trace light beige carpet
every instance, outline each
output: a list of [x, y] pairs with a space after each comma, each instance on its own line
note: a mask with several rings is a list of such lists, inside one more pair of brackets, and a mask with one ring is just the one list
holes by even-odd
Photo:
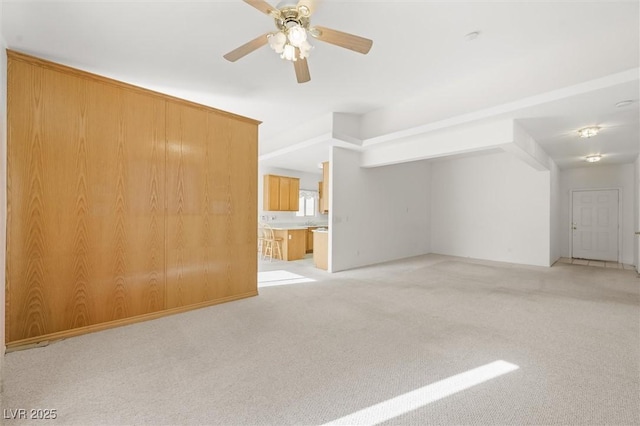
[[311, 261], [260, 263], [264, 282], [258, 297], [62, 341], [46, 347], [10, 353], [6, 355], [2, 409], [57, 409], [57, 420], [24, 421], [3, 419], [4, 424], [135, 424], [306, 425], [327, 423], [501, 359], [520, 368], [385, 420], [375, 420], [391, 424], [640, 424], [640, 279], [631, 271], [560, 264], [548, 269], [429, 255], [331, 275], [311, 267]]

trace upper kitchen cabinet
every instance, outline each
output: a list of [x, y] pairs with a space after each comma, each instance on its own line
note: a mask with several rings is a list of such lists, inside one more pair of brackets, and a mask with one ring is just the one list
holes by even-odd
[[266, 211], [298, 211], [299, 207], [299, 198], [300, 178], [291, 177], [268, 174], [264, 175], [263, 198], [263, 209]]
[[329, 162], [322, 162], [323, 176], [323, 180], [319, 184], [319, 213], [327, 214], [329, 210]]

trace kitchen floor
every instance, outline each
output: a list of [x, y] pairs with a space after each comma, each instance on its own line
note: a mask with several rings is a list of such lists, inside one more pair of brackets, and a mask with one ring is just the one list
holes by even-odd
[[636, 268], [632, 265], [615, 262], [605, 261], [590, 260], [586, 259], [568, 258], [563, 257], [558, 260], [557, 263], [569, 264], [585, 266], [602, 267], [615, 269], [634, 270]]
[[269, 260], [271, 259], [264, 259], [259, 256], [258, 259], [258, 271], [278, 269], [283, 267], [287, 267], [291, 265], [314, 267], [313, 258], [313, 253], [307, 253], [303, 259], [292, 261], [285, 261], [277, 259]]

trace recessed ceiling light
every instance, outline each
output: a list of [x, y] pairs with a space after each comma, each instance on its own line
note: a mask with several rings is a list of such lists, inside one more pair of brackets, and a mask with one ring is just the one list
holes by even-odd
[[468, 41], [472, 41], [478, 38], [480, 34], [480, 31], [475, 31], [465, 35], [464, 38]]
[[634, 103], [636, 101], [632, 100], [624, 100], [615, 104], [615, 106], [619, 108], [628, 106]]
[[600, 161], [602, 158], [603, 157], [599, 154], [593, 154], [595, 155], [590, 155], [585, 157], [585, 160], [588, 162], [592, 163]]
[[580, 137], [585, 138], [589, 138], [595, 136], [599, 133], [600, 129], [600, 127], [596, 126], [591, 126], [593, 127], [588, 127], [578, 130], [578, 133]]

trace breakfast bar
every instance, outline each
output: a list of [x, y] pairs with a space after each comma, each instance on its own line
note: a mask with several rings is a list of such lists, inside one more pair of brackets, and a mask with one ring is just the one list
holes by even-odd
[[290, 261], [303, 259], [307, 253], [311, 253], [315, 248], [314, 236], [316, 235], [315, 231], [319, 229], [327, 231], [326, 225], [306, 224], [273, 224], [268, 227], [273, 231], [275, 239], [279, 241], [282, 255], [282, 260]]
[[307, 227], [297, 226], [282, 227], [272, 226], [273, 231], [276, 239], [281, 239], [281, 247], [283, 260], [289, 261], [303, 259], [306, 253]]

